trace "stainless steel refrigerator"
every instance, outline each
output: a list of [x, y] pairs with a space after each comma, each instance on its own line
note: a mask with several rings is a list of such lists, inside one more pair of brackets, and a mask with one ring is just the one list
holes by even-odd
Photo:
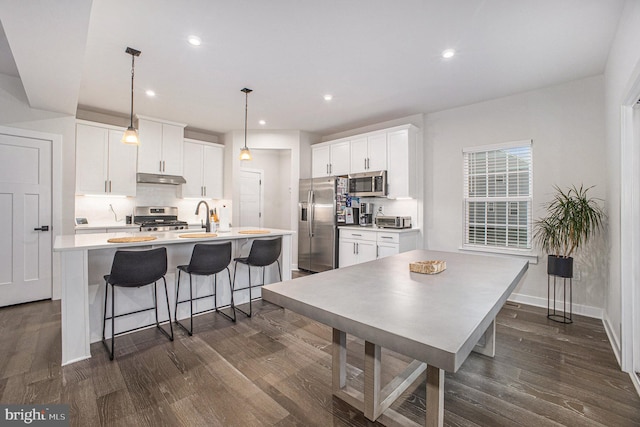
[[[340, 212], [343, 208], [346, 189], [346, 178], [327, 177], [325, 178], [304, 179], [300, 181], [299, 192], [298, 217], [298, 268], [312, 272], [320, 272], [333, 269], [337, 267], [336, 252], [336, 244], [337, 206]], [[342, 221], [345, 215], [340, 215]]]

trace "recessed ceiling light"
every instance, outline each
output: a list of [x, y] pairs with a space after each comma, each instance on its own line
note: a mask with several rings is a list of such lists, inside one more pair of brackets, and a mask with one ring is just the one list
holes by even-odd
[[331, 101], [333, 97], [331, 94], [325, 94], [323, 97], [325, 101]]
[[151, 90], [146, 90], [145, 92], [147, 96], [151, 97], [155, 97], [156, 94], [155, 91]]
[[446, 59], [452, 58], [455, 54], [456, 53], [454, 49], [447, 49], [442, 52], [442, 57]]
[[188, 37], [188, 41], [191, 45], [196, 46], [200, 46], [202, 42], [200, 38], [194, 35], [192, 35]]
[[261, 125], [266, 125], [266, 121], [264, 120], [259, 120], [258, 124], [259, 123]]

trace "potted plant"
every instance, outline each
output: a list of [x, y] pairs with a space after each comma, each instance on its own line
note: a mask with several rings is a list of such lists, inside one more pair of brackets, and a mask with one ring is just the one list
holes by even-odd
[[582, 185], [578, 188], [574, 186], [565, 191], [555, 186], [556, 193], [552, 201], [545, 205], [547, 216], [534, 221], [534, 240], [548, 255], [548, 274], [566, 278], [573, 278], [573, 259], [571, 255], [584, 244], [603, 227], [605, 213], [594, 198], [590, 198], [587, 193], [591, 187], [585, 188]]

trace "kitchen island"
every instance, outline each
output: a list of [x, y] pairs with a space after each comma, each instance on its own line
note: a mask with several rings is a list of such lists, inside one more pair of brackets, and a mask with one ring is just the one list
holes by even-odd
[[[53, 251], [60, 252], [62, 294], [61, 299], [62, 351], [62, 364], [65, 365], [91, 357], [90, 343], [100, 341], [102, 333], [102, 312], [104, 308], [104, 275], [109, 273], [115, 252], [119, 249], [149, 249], [166, 246], [168, 259], [167, 283], [169, 292], [171, 311], [175, 305], [175, 288], [176, 266], [189, 263], [193, 246], [198, 243], [232, 242], [233, 257], [246, 256], [254, 239], [282, 236], [282, 250], [280, 260], [283, 280], [291, 279], [291, 243], [294, 230], [232, 228], [230, 232], [218, 232], [216, 237], [202, 237], [205, 233], [199, 229], [182, 232], [127, 232], [63, 235], [56, 238]], [[151, 287], [128, 289], [127, 294], [120, 299], [117, 294], [117, 312], [149, 307]], [[230, 305], [231, 300], [230, 286], [226, 274], [219, 274], [218, 279], [218, 306]], [[148, 312], [122, 318], [117, 330], [129, 329], [133, 325], [151, 323], [153, 314]], [[199, 276], [195, 281], [195, 295], [211, 293], [213, 279]], [[151, 241], [127, 243], [108, 243], [109, 238], [154, 237]], [[265, 283], [279, 280], [275, 265], [266, 269]], [[213, 307], [212, 298], [199, 300], [194, 310], [199, 311]], [[248, 291], [235, 294], [236, 304], [248, 303]], [[247, 283], [247, 267], [238, 270], [238, 282]], [[188, 317], [187, 307], [178, 307], [177, 318]], [[167, 310], [159, 303], [160, 319], [167, 319]], [[261, 283], [262, 275], [252, 274], [253, 283]], [[183, 291], [188, 292], [188, 286], [181, 286], [181, 300]], [[180, 237], [196, 233], [199, 237]]]
[[[476, 351], [491, 357], [495, 354], [495, 317], [511, 293], [527, 271], [528, 263], [521, 260], [456, 253], [415, 250], [376, 260], [279, 283], [270, 284], [263, 288], [263, 299], [325, 324], [333, 328], [332, 372], [332, 386], [333, 394], [363, 412], [367, 419], [374, 421], [380, 418], [383, 424], [390, 422], [403, 425], [414, 424], [389, 408], [395, 399], [426, 371], [426, 426], [443, 426], [444, 402], [444, 371], [456, 372], [471, 352]], [[364, 371], [364, 390], [356, 390], [347, 382], [346, 353], [346, 333], [365, 340]], [[401, 375], [385, 386], [381, 382], [381, 346], [414, 359]], [[446, 270], [432, 275], [410, 272], [409, 263], [427, 260], [445, 260]]]

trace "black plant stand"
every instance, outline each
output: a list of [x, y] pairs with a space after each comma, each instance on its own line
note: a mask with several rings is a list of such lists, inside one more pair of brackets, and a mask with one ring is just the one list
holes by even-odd
[[[572, 318], [572, 277], [563, 277], [550, 274], [548, 276], [548, 304], [547, 317], [551, 320], [562, 323], [569, 324], [573, 323]], [[563, 292], [562, 311], [556, 308], [557, 306], [557, 292], [556, 294], [557, 283], [562, 280]], [[569, 296], [569, 311], [567, 316], [567, 282], [568, 280]], [[553, 304], [551, 304], [551, 286], [553, 286]]]

